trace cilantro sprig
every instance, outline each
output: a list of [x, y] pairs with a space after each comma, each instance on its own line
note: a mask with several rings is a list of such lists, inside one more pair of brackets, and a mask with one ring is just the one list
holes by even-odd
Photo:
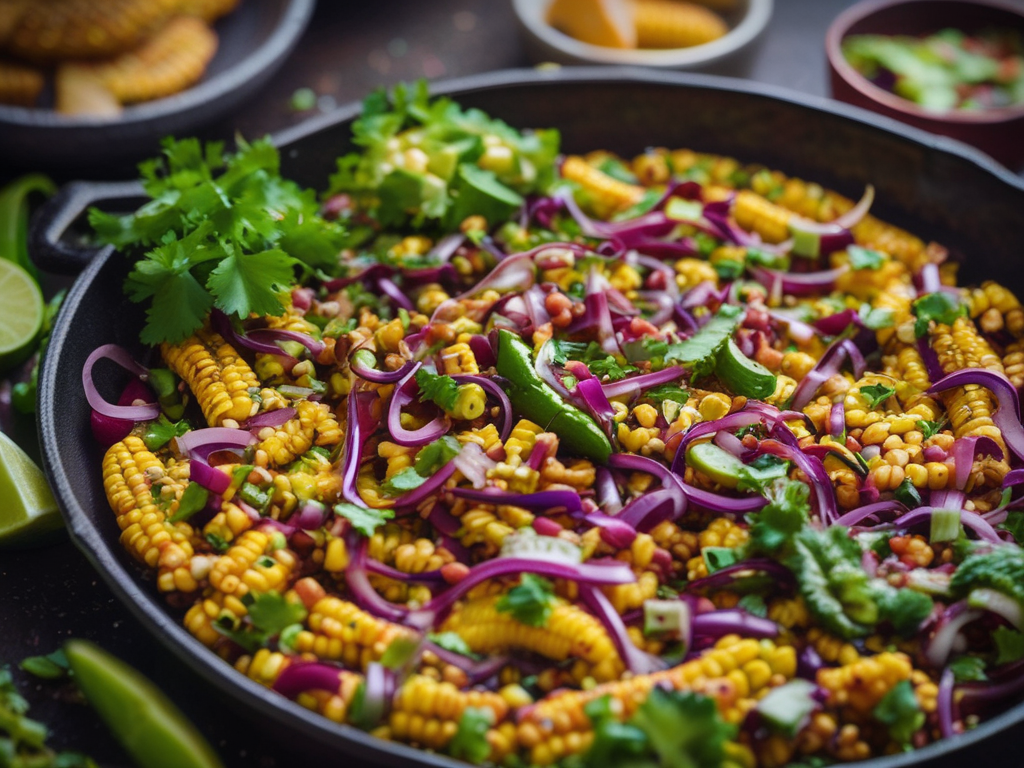
[[501, 598], [496, 605], [497, 611], [509, 613], [520, 623], [536, 627], [544, 627], [551, 613], [554, 597], [552, 584], [544, 578], [528, 573], [524, 573], [520, 582]]
[[279, 176], [279, 153], [267, 138], [249, 143], [239, 140], [238, 152], [225, 156], [219, 143], [200, 144], [197, 139], [164, 140], [162, 157], [140, 164], [143, 186], [151, 200], [134, 213], [122, 217], [91, 208], [88, 217], [100, 242], [113, 245], [130, 254], [148, 248], [129, 275], [125, 288], [132, 302], [150, 302], [141, 338], [144, 343], [179, 342], [201, 326], [212, 307], [243, 319], [251, 314], [280, 315], [285, 311], [279, 296], [294, 282], [296, 266], [329, 270], [337, 265], [337, 254], [347, 241], [343, 226], [320, 217], [315, 193]]

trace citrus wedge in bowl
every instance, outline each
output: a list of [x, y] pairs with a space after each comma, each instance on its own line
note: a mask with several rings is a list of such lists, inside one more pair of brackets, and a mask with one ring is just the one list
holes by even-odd
[[58, 507], [43, 472], [19, 446], [5, 434], [0, 433], [0, 499], [4, 499], [0, 506], [0, 550], [43, 543], [63, 527], [63, 521]]

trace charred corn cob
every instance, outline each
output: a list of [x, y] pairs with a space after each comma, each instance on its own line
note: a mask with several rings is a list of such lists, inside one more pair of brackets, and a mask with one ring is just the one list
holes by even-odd
[[594, 167], [578, 156], [568, 156], [562, 164], [562, 177], [579, 185], [587, 205], [600, 217], [606, 218], [637, 203], [643, 197], [644, 191], [642, 187], [619, 181]]
[[[158, 569], [158, 584], [161, 590], [190, 592], [199, 587], [189, 568], [193, 554], [191, 526], [186, 523], [170, 523], [169, 519], [177, 509], [177, 502], [184, 489], [183, 485], [167, 483], [167, 470], [163, 463], [147, 449], [142, 440], [135, 436], [130, 436], [108, 449], [103, 462], [104, 489], [121, 531], [121, 543], [139, 560], [151, 568]], [[157, 502], [161, 498], [167, 503], [163, 509]]]
[[270, 537], [261, 531], [249, 530], [242, 533], [225, 553], [216, 560], [209, 574], [210, 586], [223, 596], [223, 607], [238, 617], [246, 616], [247, 610], [242, 598], [251, 592], [260, 594], [272, 591], [284, 592], [292, 575], [296, 560], [295, 555], [287, 549], [272, 550]]
[[732, 211], [733, 216], [738, 224], [749, 232], [757, 233], [764, 240], [769, 243], [780, 243], [789, 238], [789, 224], [794, 216], [792, 212], [748, 190], [741, 190], [736, 196]]
[[443, 626], [443, 630], [458, 633], [474, 652], [488, 654], [514, 650], [527, 650], [557, 661], [573, 658], [578, 659], [576, 673], [578, 679], [588, 676], [600, 681], [613, 680], [621, 674], [624, 668], [612, 641], [599, 621], [580, 607], [559, 600], [552, 610], [545, 626], [535, 627], [520, 623], [510, 614], [496, 610], [500, 594], [472, 600], [454, 610]]
[[438, 750], [444, 748], [456, 734], [461, 717], [468, 707], [491, 710], [495, 723], [500, 723], [508, 715], [508, 705], [500, 695], [489, 691], [477, 690], [461, 691], [450, 682], [439, 681], [425, 675], [413, 675], [406, 680], [393, 698], [391, 711], [388, 719], [389, 737], [425, 748]]
[[743, 640], [730, 636], [719, 641], [714, 649], [705, 652], [698, 658], [666, 671], [603, 684], [587, 691], [555, 692], [539, 702], [519, 720], [518, 742], [528, 750], [531, 762], [536, 765], [550, 765], [569, 755], [583, 752], [590, 746], [593, 736], [589, 719], [583, 710], [585, 703], [609, 694], [616, 703], [620, 720], [629, 720], [654, 685], [667, 685], [676, 690], [689, 690], [705, 694], [715, 699], [727, 722], [739, 722], [756, 703], [756, 698], [776, 677], [779, 682], [794, 677], [796, 670], [796, 654], [792, 647], [777, 646], [769, 641]]
[[637, 0], [634, 4], [634, 19], [637, 35], [637, 47], [642, 48], [681, 48], [699, 45], [718, 39], [728, 32], [728, 27], [720, 16], [707, 8], [692, 3], [679, 0]]
[[288, 464], [307, 451], [315, 444], [319, 446], [334, 446], [341, 442], [343, 435], [342, 431], [330, 409], [326, 404], [302, 400], [296, 404], [296, 416], [279, 427], [264, 427], [258, 434], [260, 441], [256, 447], [257, 451], [265, 451], [269, 461], [278, 466]]
[[233, 347], [215, 332], [204, 329], [179, 344], [162, 344], [161, 351], [164, 359], [176, 374], [185, 381], [196, 398], [210, 426], [223, 426], [225, 420], [242, 421], [255, 414], [259, 407], [250, 395], [249, 390], [259, 390], [259, 382], [249, 365], [240, 357]]
[[364, 668], [369, 663], [380, 659], [392, 641], [400, 638], [413, 639], [416, 633], [405, 627], [382, 620], [362, 610], [354, 604], [333, 596], [324, 596], [311, 607], [307, 622], [308, 629], [300, 632], [295, 639], [295, 649], [301, 653], [311, 653], [323, 660], [339, 661], [351, 668]]

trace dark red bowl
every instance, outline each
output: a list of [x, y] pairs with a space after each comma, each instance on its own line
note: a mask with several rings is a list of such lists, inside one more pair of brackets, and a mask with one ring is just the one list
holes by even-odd
[[846, 61], [841, 49], [842, 39], [853, 34], [926, 35], [945, 28], [955, 28], [970, 33], [987, 28], [1017, 29], [1024, 33], [1024, 4], [997, 0], [870, 0], [855, 5], [840, 14], [829, 28], [826, 37], [826, 50], [830, 67], [830, 84], [833, 98], [870, 110], [934, 133], [954, 138], [979, 148], [1010, 168], [1019, 169], [1024, 163], [1024, 105], [973, 112], [959, 110], [942, 113], [931, 112], [874, 84], [860, 74]]

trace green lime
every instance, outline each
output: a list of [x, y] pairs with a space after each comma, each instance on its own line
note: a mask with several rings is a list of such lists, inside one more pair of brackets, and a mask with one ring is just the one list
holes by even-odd
[[710, 442], [691, 444], [686, 455], [686, 464], [703, 473], [724, 487], [729, 488], [735, 488], [743, 477], [747, 468], [736, 456]]
[[0, 549], [23, 545], [29, 545], [45, 541], [49, 535], [63, 527], [63, 520], [44, 474], [28, 455], [5, 434], [0, 433], [0, 500]]
[[64, 649], [77, 684], [85, 696], [139, 768], [224, 768], [212, 748], [195, 727], [167, 697], [148, 679], [132, 667], [93, 644], [83, 640], [71, 640], [65, 644]]
[[39, 286], [23, 267], [11, 261], [0, 259], [0, 340], [0, 371], [9, 370], [25, 360], [34, 350], [44, 319], [44, 302]]

